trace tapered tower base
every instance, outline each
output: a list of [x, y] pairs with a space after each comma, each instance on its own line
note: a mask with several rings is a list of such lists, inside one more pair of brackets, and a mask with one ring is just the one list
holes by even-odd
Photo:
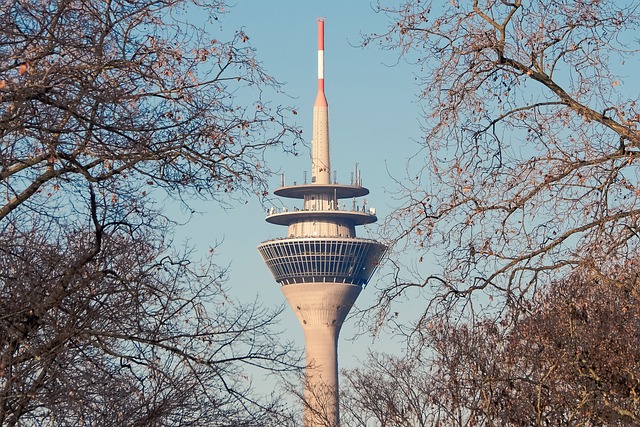
[[299, 320], [305, 335], [306, 347], [305, 416], [305, 426], [339, 426], [338, 362], [337, 357], [338, 338], [341, 327], [362, 288], [356, 285], [333, 283], [306, 283], [282, 286], [282, 291]]

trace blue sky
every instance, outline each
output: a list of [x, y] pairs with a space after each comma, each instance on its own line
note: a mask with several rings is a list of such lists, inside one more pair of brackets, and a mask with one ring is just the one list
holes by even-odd
[[[337, 171], [338, 182], [349, 183], [352, 169], [357, 161], [362, 172], [363, 184], [372, 192], [367, 198], [368, 206], [376, 208], [379, 219], [383, 219], [397, 202], [390, 193], [395, 188], [390, 176], [404, 177], [407, 159], [419, 150], [415, 141], [419, 136], [419, 108], [413, 74], [414, 68], [398, 59], [396, 53], [385, 52], [374, 46], [364, 49], [357, 47], [363, 33], [385, 30], [386, 18], [375, 13], [369, 1], [329, 1], [317, 2], [285, 1], [245, 1], [237, 2], [220, 21], [224, 32], [241, 28], [247, 33], [261, 63], [268, 73], [284, 84], [283, 88], [287, 95], [272, 99], [273, 104], [293, 105], [297, 110], [296, 123], [302, 128], [304, 141], [309, 145], [312, 125], [312, 109], [317, 89], [317, 18], [325, 17], [325, 70], [326, 92], [329, 104], [332, 171]], [[256, 298], [267, 306], [276, 307], [286, 303], [282, 293], [255, 248], [261, 241], [284, 236], [287, 228], [265, 223], [265, 210], [258, 200], [248, 200], [247, 204], [235, 203], [230, 210], [222, 210], [214, 203], [195, 203], [195, 208], [202, 212], [179, 230], [176, 243], [186, 240], [203, 254], [218, 241], [223, 243], [217, 250], [219, 264], [230, 264], [229, 286], [232, 295], [242, 301], [251, 302]], [[282, 169], [288, 184], [303, 181], [303, 172], [310, 170], [309, 146], [300, 148], [300, 155], [295, 157], [276, 150], [270, 152], [267, 160], [271, 169]], [[341, 334], [340, 367], [355, 367], [358, 355], [364, 358], [371, 339], [363, 337], [354, 342], [348, 340], [353, 337], [355, 321], [348, 321]], [[281, 325], [285, 332], [283, 339], [294, 339], [302, 347], [304, 343], [302, 332], [293, 312], [287, 307], [281, 319]], [[357, 305], [363, 307], [370, 305], [376, 298], [374, 286], [379, 273], [359, 298]], [[280, 176], [270, 179], [270, 191], [280, 186]], [[367, 231], [359, 227], [359, 236], [367, 236]]]

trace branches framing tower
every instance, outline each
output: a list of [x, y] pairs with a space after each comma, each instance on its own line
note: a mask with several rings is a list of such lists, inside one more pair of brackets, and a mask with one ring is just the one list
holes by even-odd
[[[339, 411], [337, 347], [340, 328], [363, 287], [367, 284], [387, 247], [376, 241], [356, 237], [355, 226], [372, 223], [377, 220], [374, 209], [356, 208], [355, 198], [367, 195], [369, 190], [361, 186], [360, 174], [356, 169], [350, 185], [332, 183], [330, 177], [328, 106], [324, 91], [324, 19], [318, 21], [318, 92], [313, 111], [312, 171], [310, 184], [284, 186], [274, 191], [277, 196], [303, 200], [303, 209], [277, 211], [271, 208], [266, 219], [269, 223], [288, 226], [288, 237], [266, 241], [260, 244], [258, 249], [300, 322], [305, 335], [306, 347], [305, 426], [328, 425], [339, 426]], [[348, 210], [338, 204], [341, 199], [353, 199], [353, 208]]]

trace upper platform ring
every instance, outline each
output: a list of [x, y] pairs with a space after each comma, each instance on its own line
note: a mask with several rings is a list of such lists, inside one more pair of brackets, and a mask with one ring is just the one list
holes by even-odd
[[365, 196], [369, 194], [369, 190], [367, 188], [359, 186], [338, 184], [304, 184], [298, 185], [281, 187], [275, 190], [274, 194], [281, 197], [296, 199], [304, 199], [305, 195], [321, 193], [334, 195], [338, 199], [342, 199]]

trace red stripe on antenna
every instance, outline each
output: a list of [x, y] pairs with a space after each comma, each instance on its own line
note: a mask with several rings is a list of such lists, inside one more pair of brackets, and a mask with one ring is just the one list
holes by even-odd
[[324, 23], [325, 19], [323, 18], [319, 18], [318, 21], [318, 50], [324, 50]]

